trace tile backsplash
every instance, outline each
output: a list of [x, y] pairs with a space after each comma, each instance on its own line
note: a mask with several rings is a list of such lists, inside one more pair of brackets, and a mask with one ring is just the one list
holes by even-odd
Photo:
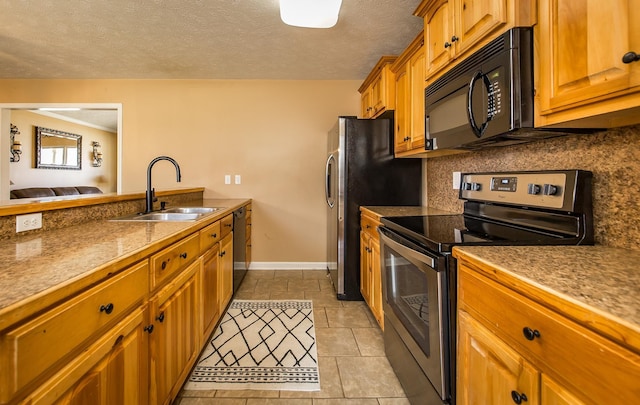
[[468, 172], [581, 169], [593, 172], [594, 230], [596, 244], [608, 246], [640, 250], [640, 124], [586, 135], [573, 135], [521, 145], [492, 148], [480, 151], [423, 160], [426, 167], [426, 193], [429, 207], [458, 212], [463, 210], [463, 203], [458, 198], [458, 191], [452, 189], [452, 175], [453, 171]]

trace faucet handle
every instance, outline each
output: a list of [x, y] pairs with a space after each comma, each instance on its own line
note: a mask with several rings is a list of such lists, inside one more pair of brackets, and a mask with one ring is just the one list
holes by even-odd
[[151, 193], [151, 201], [154, 202], [158, 201], [158, 199], [155, 195], [155, 188], [152, 188]]

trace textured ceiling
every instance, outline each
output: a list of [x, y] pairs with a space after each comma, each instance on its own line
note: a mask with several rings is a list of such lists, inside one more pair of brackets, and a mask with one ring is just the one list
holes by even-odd
[[278, 0], [142, 0], [0, 0], [0, 78], [45, 78], [90, 79], [109, 78], [154, 79], [238, 79], [363, 80], [381, 55], [398, 55], [422, 29], [422, 19], [412, 15], [421, 0], [344, 0], [337, 25], [330, 29], [307, 29], [288, 26], [280, 21]]

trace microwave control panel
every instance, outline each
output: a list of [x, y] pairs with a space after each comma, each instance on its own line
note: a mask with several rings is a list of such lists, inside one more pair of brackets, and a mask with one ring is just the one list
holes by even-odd
[[563, 172], [524, 172], [522, 173], [492, 173], [464, 174], [461, 179], [460, 198], [466, 200], [471, 200], [509, 204], [556, 209], [562, 209], [565, 202], [565, 195], [571, 196], [574, 191], [566, 189], [573, 187], [568, 181], [567, 174]]

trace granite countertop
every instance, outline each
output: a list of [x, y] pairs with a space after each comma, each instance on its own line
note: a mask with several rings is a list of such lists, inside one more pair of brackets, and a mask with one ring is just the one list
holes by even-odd
[[377, 214], [382, 217], [405, 216], [435, 215], [457, 215], [461, 213], [452, 212], [424, 206], [362, 206], [365, 208]]
[[73, 290], [90, 285], [120, 266], [126, 266], [141, 260], [156, 250], [172, 243], [204, 226], [217, 220], [250, 201], [249, 199], [206, 199], [201, 202], [184, 205], [226, 208], [194, 222], [115, 222], [104, 220], [85, 223], [75, 226], [28, 235], [19, 235], [10, 239], [0, 241], [0, 320], [0, 329], [6, 320], [3, 315], [15, 310], [26, 302], [32, 302], [45, 295], [64, 290]]
[[574, 309], [578, 312], [593, 315], [588, 321], [589, 326], [606, 334], [612, 333], [597, 320], [602, 319], [620, 326], [631, 334], [631, 341], [626, 342], [640, 349], [637, 345], [640, 341], [640, 270], [637, 265], [640, 261], [640, 252], [631, 250], [599, 246], [467, 246], [454, 248], [454, 256], [458, 257], [463, 256], [483, 263], [493, 268], [498, 275], [486, 274], [493, 278], [498, 278], [516, 290], [526, 282], [526, 292], [537, 291], [536, 297], [530, 297], [545, 304], [545, 297], [559, 297], [567, 307]]

